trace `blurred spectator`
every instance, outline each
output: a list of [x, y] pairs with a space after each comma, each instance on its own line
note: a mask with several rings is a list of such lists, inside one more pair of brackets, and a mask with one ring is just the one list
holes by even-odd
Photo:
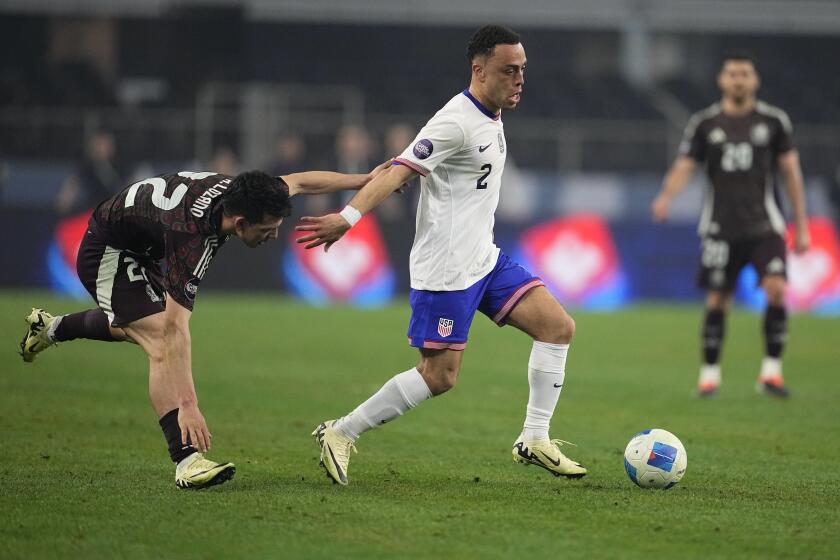
[[[346, 173], [368, 173], [375, 165], [372, 157], [374, 153], [370, 134], [364, 127], [357, 125], [348, 125], [337, 130], [334, 144], [335, 158], [334, 171]], [[307, 197], [303, 202], [305, 212], [309, 214], [323, 213], [341, 207], [352, 197], [354, 193], [340, 192], [325, 196]]]
[[84, 157], [75, 172], [65, 180], [60, 189], [55, 202], [55, 210], [61, 214], [68, 214], [91, 208], [103, 200], [111, 196], [124, 187], [122, 177], [114, 160], [116, 147], [114, 136], [110, 131], [98, 130], [87, 139]]
[[337, 171], [345, 173], [368, 173], [374, 166], [372, 160], [372, 141], [368, 132], [363, 126], [351, 125], [340, 128], [337, 133], [335, 144]]
[[[391, 196], [380, 205], [377, 210], [382, 218], [394, 221], [407, 219], [411, 217], [417, 205], [417, 199], [419, 195], [419, 189], [415, 188], [416, 180], [410, 183], [401, 194]], [[416, 134], [416, 130], [408, 124], [402, 123], [397, 123], [386, 129], [384, 136], [383, 154], [380, 159], [384, 161], [399, 156], [412, 142]]]
[[416, 130], [408, 124], [402, 123], [398, 123], [391, 126], [386, 130], [384, 138], [384, 152], [382, 161], [399, 156], [412, 142], [416, 134]]
[[221, 174], [233, 176], [239, 174], [239, 164], [237, 156], [232, 149], [226, 146], [220, 146], [215, 151], [209, 164], [209, 171], [213, 171]]
[[306, 155], [307, 148], [304, 139], [300, 134], [290, 132], [282, 135], [277, 139], [272, 160], [267, 164], [265, 168], [267, 172], [273, 175], [281, 175], [305, 171], [309, 170], [306, 160]]
[[831, 204], [832, 216], [836, 227], [840, 228], [840, 165], [839, 163], [835, 170], [834, 176], [830, 182], [829, 180], [829, 199]]

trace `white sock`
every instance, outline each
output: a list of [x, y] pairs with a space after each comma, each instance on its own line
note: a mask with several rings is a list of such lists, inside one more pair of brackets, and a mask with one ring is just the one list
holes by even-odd
[[760, 379], [763, 380], [782, 376], [782, 363], [780, 358], [763, 357], [760, 373]]
[[703, 364], [701, 365], [698, 385], [720, 385], [721, 381], [721, 369], [719, 364]]
[[355, 441], [364, 432], [388, 422], [400, 416], [423, 401], [428, 399], [433, 395], [416, 367], [395, 376], [383, 385], [381, 389], [349, 414], [337, 420], [334, 426], [336, 430]]
[[51, 324], [47, 331], [47, 336], [51, 341], [55, 342], [55, 331], [61, 322], [64, 316], [62, 315], [60, 316], [56, 316], [54, 320]]
[[534, 341], [529, 361], [528, 378], [530, 389], [523, 434], [524, 439], [528, 441], [548, 439], [548, 433], [552, 416], [561, 392], [565, 376], [565, 365], [569, 344], [554, 344]]

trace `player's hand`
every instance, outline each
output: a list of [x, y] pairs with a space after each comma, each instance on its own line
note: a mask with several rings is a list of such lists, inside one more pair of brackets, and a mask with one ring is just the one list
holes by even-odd
[[[366, 183], [371, 181], [378, 175], [393, 165], [393, 158], [391, 158], [376, 167], [368, 174], [368, 178]], [[403, 194], [408, 186], [408, 183], [402, 183], [393, 193], [399, 194]]]
[[652, 218], [655, 223], [664, 222], [668, 217], [670, 200], [663, 195], [659, 195], [654, 200], [651, 206]]
[[369, 182], [382, 172], [388, 168], [392, 165], [392, 160], [390, 159], [375, 167], [375, 168], [368, 173], [368, 178], [367, 182]]
[[794, 241], [794, 249], [795, 253], [800, 254], [806, 252], [810, 247], [811, 243], [810, 234], [806, 226], [805, 228], [797, 228]]
[[190, 405], [179, 408], [178, 416], [178, 420], [181, 431], [181, 437], [182, 445], [188, 445], [188, 438], [191, 443], [199, 452], [204, 453], [210, 450], [211, 435], [202, 414], [196, 405]]
[[335, 213], [320, 217], [302, 217], [301, 221], [307, 224], [294, 227], [296, 231], [311, 232], [310, 234], [296, 240], [297, 243], [307, 243], [305, 249], [311, 249], [323, 245], [325, 252], [350, 229], [350, 225], [339, 213]]

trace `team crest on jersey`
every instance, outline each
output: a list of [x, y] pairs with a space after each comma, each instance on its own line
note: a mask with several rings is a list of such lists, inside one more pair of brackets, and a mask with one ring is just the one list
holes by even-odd
[[440, 336], [445, 338], [451, 335], [453, 329], [454, 321], [450, 319], [440, 318], [437, 331]]
[[752, 143], [757, 146], [765, 146], [769, 143], [770, 135], [768, 126], [764, 123], [758, 123], [752, 127], [750, 135]]
[[427, 139], [421, 139], [415, 144], [413, 148], [413, 152], [416, 157], [421, 160], [428, 158], [432, 154], [433, 150], [433, 145], [431, 141]]
[[720, 144], [726, 142], [727, 136], [723, 129], [716, 127], [708, 133], [708, 142], [712, 144]]
[[503, 134], [500, 131], [498, 134], [498, 139], [499, 150], [502, 155], [505, 151], [505, 147]]

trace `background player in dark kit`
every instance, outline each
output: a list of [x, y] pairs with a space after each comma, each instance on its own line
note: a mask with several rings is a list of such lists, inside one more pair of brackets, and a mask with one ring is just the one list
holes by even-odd
[[192, 378], [189, 321], [200, 283], [218, 249], [232, 236], [238, 237], [251, 249], [278, 237], [278, 228], [291, 209], [290, 197], [298, 193], [315, 194], [360, 188], [388, 165], [384, 164], [368, 174], [349, 175], [327, 172], [304, 172], [274, 178], [257, 170], [232, 177], [211, 172], [182, 172], [141, 180], [98, 206], [94, 212], [77, 256], [77, 270], [81, 281], [99, 306], [83, 312], [55, 317], [40, 309], [34, 309], [27, 319], [29, 326], [20, 347], [24, 361], [32, 361], [38, 353], [55, 343], [81, 338], [106, 341], [133, 341], [142, 347], [150, 360], [149, 393], [168, 444], [171, 459], [176, 463], [176, 484], [183, 488], [199, 488], [227, 481], [235, 472], [234, 464], [209, 461], [201, 455], [210, 448], [211, 435], [200, 409]]
[[767, 299], [764, 321], [765, 356], [760, 369], [758, 389], [779, 398], [789, 396], [782, 375], [781, 357], [787, 332], [787, 312], [785, 307], [786, 269], [785, 225], [775, 184], [776, 170], [782, 174], [792, 208], [795, 227], [794, 251], [803, 252], [810, 246], [802, 176], [798, 154], [793, 144], [791, 123], [785, 112], [755, 98], [760, 84], [754, 61], [745, 54], [733, 54], [723, 59], [718, 81], [722, 96], [721, 101], [695, 114], [688, 122], [678, 156], [664, 179], [662, 190], [652, 204], [654, 221], [666, 220], [672, 198], [684, 188], [698, 164], [704, 164], [709, 182], [698, 230], [703, 241], [699, 285], [707, 291], [706, 310], [703, 327], [703, 358], [697, 392], [702, 396], [714, 396], [721, 382], [719, 360], [725, 325], [725, 314], [729, 308], [739, 272], [749, 262], [755, 267]]

